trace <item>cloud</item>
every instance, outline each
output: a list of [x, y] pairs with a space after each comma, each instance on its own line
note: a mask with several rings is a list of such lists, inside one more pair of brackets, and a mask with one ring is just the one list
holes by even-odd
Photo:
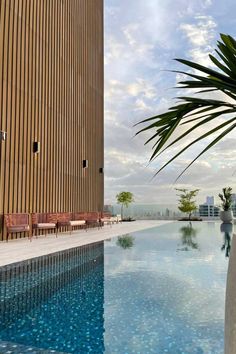
[[149, 99], [154, 99], [157, 95], [157, 91], [155, 86], [151, 82], [141, 78], [137, 78], [136, 81], [127, 85], [127, 93], [128, 93], [132, 96], [137, 96], [141, 94], [145, 97]]
[[[152, 164], [148, 164], [151, 153], [152, 144], [144, 147], [144, 143], [151, 134], [145, 133], [134, 138], [135, 134], [142, 126], [134, 127], [134, 124], [144, 119], [166, 111], [175, 102], [172, 97], [188, 93], [181, 90], [173, 91], [172, 89], [184, 76], [163, 71], [169, 69], [173, 70], [182, 69], [179, 64], [171, 59], [176, 57], [194, 60], [204, 65], [210, 65], [208, 54], [213, 51], [220, 27], [222, 4], [219, 8], [209, 0], [177, 0], [179, 2], [155, 0], [144, 1], [140, 0], [106, 0], [105, 5], [105, 199], [106, 203], [114, 203], [117, 192], [124, 190], [131, 190], [135, 195], [136, 201], [140, 203], [176, 203], [175, 186], [183, 186], [190, 188], [200, 188], [199, 202], [204, 201], [206, 195], [217, 195], [219, 190], [225, 185], [235, 185], [235, 179], [233, 175], [235, 167], [234, 160], [235, 151], [232, 134], [195, 163], [179, 181], [177, 185], [173, 184], [178, 175], [205, 145], [201, 143], [191, 149], [154, 179], [152, 178], [156, 171], [176, 152], [190, 141], [189, 138], [179, 144], [170, 152], [164, 154]], [[206, 127], [192, 132], [191, 139], [212, 128], [217, 122], [212, 122]], [[227, 17], [233, 21], [233, 15], [236, 5], [227, 0], [231, 6]], [[224, 94], [218, 94], [217, 98], [225, 99]], [[210, 93], [208, 97], [216, 97]], [[226, 119], [222, 117], [218, 122]]]
[[212, 63], [209, 58], [209, 54], [213, 53], [216, 36], [216, 31], [217, 25], [212, 16], [208, 15], [209, 16], [203, 15], [198, 15], [194, 17], [194, 23], [181, 23], [179, 27], [182, 32], [183, 32], [189, 43], [190, 47], [188, 51], [188, 56], [194, 61], [199, 63], [203, 65], [212, 66]]
[[139, 24], [135, 23], [131, 23], [124, 27], [123, 32], [132, 51], [132, 57], [135, 57], [135, 61], [140, 60], [150, 63], [153, 58], [153, 52], [155, 44], [155, 43], [151, 41], [147, 42], [143, 41], [142, 34], [142, 28]]
[[116, 40], [113, 36], [111, 36], [107, 38], [106, 43], [106, 49], [104, 61], [105, 65], [111, 64], [114, 59], [118, 59], [122, 56], [124, 55], [124, 45]]
[[209, 47], [209, 46], [211, 42], [215, 37], [215, 30], [217, 26], [212, 17], [213, 16], [202, 16], [198, 15], [193, 19], [197, 22], [193, 24], [184, 23], [180, 25], [180, 29], [184, 32], [189, 41], [192, 46], [201, 47]]

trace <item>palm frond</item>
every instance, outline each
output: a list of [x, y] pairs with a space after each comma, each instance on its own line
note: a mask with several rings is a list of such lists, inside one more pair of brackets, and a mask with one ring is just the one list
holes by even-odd
[[[193, 89], [197, 93], [204, 93], [204, 97], [196, 97], [185, 96], [177, 97], [178, 101], [175, 105], [169, 108], [167, 112], [147, 118], [136, 124], [145, 124], [145, 126], [136, 133], [136, 135], [149, 131], [154, 131], [150, 138], [148, 138], [145, 144], [153, 143], [150, 161], [156, 158], [161, 154], [186, 138], [195, 130], [202, 127], [206, 127], [207, 132], [196, 139], [194, 139], [171, 158], [156, 172], [155, 176], [185, 151], [193, 145], [202, 140], [210, 137], [218, 131], [226, 127], [228, 127], [210, 142], [184, 170], [178, 177], [178, 178], [204, 153], [215, 145], [236, 127], [236, 42], [231, 36], [227, 35], [221, 34], [221, 41], [218, 42], [216, 52], [219, 58], [209, 54], [212, 63], [216, 66], [216, 70], [204, 66], [184, 59], [174, 59], [182, 64], [194, 70], [193, 72], [177, 71], [173, 71], [188, 76], [188, 80], [178, 82], [178, 89]], [[230, 100], [220, 100], [206, 97], [207, 93], [211, 93], [216, 91], [221, 92], [230, 97]], [[173, 139], [173, 137], [178, 127], [184, 124], [191, 124], [191, 127]], [[215, 119], [223, 115], [226, 120], [222, 123], [217, 122]], [[210, 122], [215, 122], [215, 127], [209, 130], [206, 124]]]

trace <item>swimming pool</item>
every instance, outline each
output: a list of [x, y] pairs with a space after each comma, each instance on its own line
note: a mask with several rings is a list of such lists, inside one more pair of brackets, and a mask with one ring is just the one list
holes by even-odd
[[175, 354], [196, 353], [223, 354], [224, 322], [224, 307], [227, 265], [227, 258], [230, 248], [230, 230], [220, 230], [220, 224], [211, 222], [190, 224], [181, 222], [168, 224], [116, 238], [38, 258], [10, 266], [2, 267], [0, 271], [0, 353], [6, 353], [56, 353], [95, 353], [146, 354], [150, 353], [161, 354], [166, 353]]

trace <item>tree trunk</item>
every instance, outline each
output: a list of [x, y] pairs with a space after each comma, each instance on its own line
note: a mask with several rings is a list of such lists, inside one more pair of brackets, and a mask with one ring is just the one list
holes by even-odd
[[123, 221], [123, 203], [121, 206], [121, 218]]
[[191, 218], [192, 213], [189, 213], [189, 220], [190, 222]]

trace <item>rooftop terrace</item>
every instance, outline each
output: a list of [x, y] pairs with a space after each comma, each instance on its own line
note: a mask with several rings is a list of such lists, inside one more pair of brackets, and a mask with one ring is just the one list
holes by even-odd
[[41, 235], [37, 239], [34, 237], [31, 242], [26, 238], [11, 240], [8, 243], [4, 242], [1, 243], [0, 252], [0, 266], [2, 266], [36, 257], [37, 257], [64, 250], [107, 239], [132, 232], [165, 224], [171, 222], [169, 221], [145, 220], [132, 222], [124, 222], [120, 224], [116, 224], [111, 227], [109, 226], [105, 226], [101, 229], [94, 228], [87, 231], [81, 230], [74, 230], [71, 235], [67, 232], [59, 233], [57, 239], [53, 233], [46, 236]]

